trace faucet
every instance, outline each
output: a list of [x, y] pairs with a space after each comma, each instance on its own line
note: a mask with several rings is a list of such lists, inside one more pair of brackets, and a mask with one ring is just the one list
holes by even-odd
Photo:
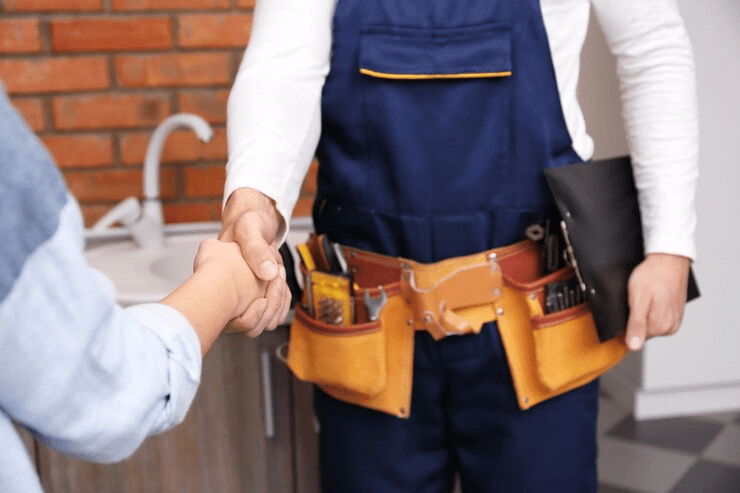
[[114, 207], [92, 226], [90, 232], [95, 233], [102, 233], [111, 227], [114, 223], [119, 223], [128, 228], [135, 242], [141, 247], [145, 248], [162, 246], [164, 238], [164, 224], [159, 185], [160, 158], [166, 140], [170, 133], [179, 127], [189, 127], [195, 132], [201, 141], [208, 142], [212, 138], [213, 132], [209, 124], [198, 115], [186, 113], [180, 113], [171, 116], [160, 123], [155, 129], [150, 139], [145, 156], [144, 169], [144, 198], [143, 205], [134, 197], [128, 197]]

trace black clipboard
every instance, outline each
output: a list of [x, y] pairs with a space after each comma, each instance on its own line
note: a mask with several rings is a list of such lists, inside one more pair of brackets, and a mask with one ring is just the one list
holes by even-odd
[[[624, 333], [629, 315], [627, 292], [627, 282], [632, 271], [645, 257], [640, 213], [630, 157], [624, 156], [608, 159], [591, 161], [545, 170], [545, 176], [561, 216], [564, 233], [571, 255], [570, 261], [574, 266], [582, 286], [586, 290], [600, 340], [604, 341]], [[689, 274], [687, 301], [691, 301], [700, 295], [692, 269]]]

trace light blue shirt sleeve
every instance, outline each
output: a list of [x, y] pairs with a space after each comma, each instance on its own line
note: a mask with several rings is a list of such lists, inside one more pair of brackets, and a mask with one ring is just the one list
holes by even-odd
[[200, 342], [186, 318], [173, 308], [158, 304], [143, 305], [124, 309], [115, 303], [113, 285], [107, 278], [87, 265], [82, 252], [82, 223], [77, 203], [71, 197], [61, 210], [59, 226], [54, 235], [28, 257], [12, 288], [0, 305], [0, 408], [29, 429], [43, 442], [54, 448], [86, 460], [104, 462], [118, 461], [132, 454], [146, 437], [168, 430], [183, 420], [198, 387], [201, 369]]

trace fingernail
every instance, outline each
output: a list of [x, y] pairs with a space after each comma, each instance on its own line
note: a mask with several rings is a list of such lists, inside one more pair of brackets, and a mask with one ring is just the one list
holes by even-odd
[[274, 278], [277, 274], [277, 266], [275, 262], [270, 260], [265, 260], [259, 267], [262, 279], [270, 279]]
[[642, 345], [640, 338], [636, 336], [633, 336], [629, 341], [628, 345], [631, 350], [635, 351], [640, 349]]

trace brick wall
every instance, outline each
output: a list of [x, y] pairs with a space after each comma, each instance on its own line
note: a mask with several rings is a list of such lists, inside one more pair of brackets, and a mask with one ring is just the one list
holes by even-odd
[[[189, 129], [172, 133], [162, 157], [161, 188], [166, 222], [219, 220], [227, 154], [225, 126], [227, 96], [249, 37], [255, 0], [0, 0], [0, 76], [14, 103], [56, 159], [71, 190], [79, 200], [88, 226], [122, 198], [143, 195], [142, 165], [148, 140], [154, 127], [166, 117], [177, 112], [192, 112], [202, 116], [214, 127], [214, 139], [203, 145]], [[294, 215], [308, 215], [315, 190], [316, 165], [312, 167]]]

